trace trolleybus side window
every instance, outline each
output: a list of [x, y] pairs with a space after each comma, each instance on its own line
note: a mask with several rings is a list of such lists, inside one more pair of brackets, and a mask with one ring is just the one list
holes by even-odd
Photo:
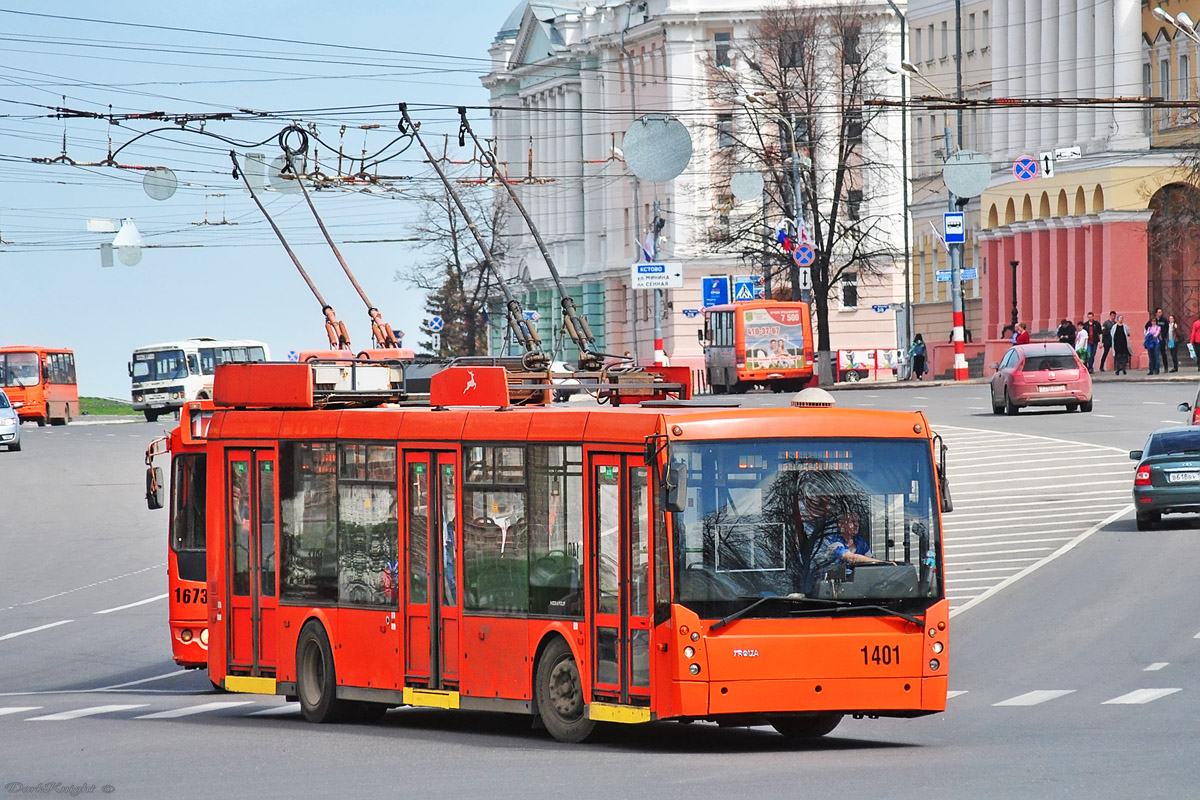
[[529, 613], [559, 616], [583, 616], [583, 497], [582, 448], [578, 446], [544, 445], [536, 444], [528, 447], [529, 492], [528, 497], [529, 581]]
[[206, 542], [205, 538], [206, 492], [206, 457], [202, 454], [177, 455], [173, 463], [173, 505], [171, 521], [171, 545], [176, 554], [179, 577], [184, 580], [201, 581], [206, 580]]
[[470, 609], [509, 612], [524, 612], [528, 610], [528, 541], [526, 528], [524, 448], [508, 446], [472, 446], [467, 449], [467, 471], [463, 489], [462, 511], [465, 558], [464, 563], [465, 606]]
[[336, 446], [332, 443], [280, 442], [280, 536], [281, 600], [303, 603], [334, 603], [338, 595], [337, 568], [337, 500]]
[[396, 478], [396, 451], [394, 446], [359, 444], [342, 444], [339, 449], [338, 496], [337, 576], [339, 605], [397, 608], [398, 598], [393, 580], [398, 544], [398, 508]]

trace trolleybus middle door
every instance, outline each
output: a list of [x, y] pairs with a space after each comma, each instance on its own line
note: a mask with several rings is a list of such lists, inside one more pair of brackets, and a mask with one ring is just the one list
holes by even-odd
[[405, 451], [404, 458], [406, 524], [404, 546], [407, 582], [405, 604], [405, 683], [425, 684], [430, 689], [457, 688], [459, 677], [458, 653], [460, 609], [457, 570], [458, 535], [457, 508], [457, 456], [454, 452], [432, 451], [415, 452]]
[[591, 466], [593, 585], [593, 694], [602, 701], [636, 704], [649, 698], [650, 631], [651, 625], [650, 565], [649, 561], [651, 520], [649, 477], [640, 455], [593, 455]]

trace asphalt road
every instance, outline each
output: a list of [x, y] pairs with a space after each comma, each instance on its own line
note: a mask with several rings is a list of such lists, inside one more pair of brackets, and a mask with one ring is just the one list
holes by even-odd
[[[544, 797], [870, 796], [883, 798], [970, 797], [1188, 797], [1200, 777], [1200, 680], [1199, 521], [1182, 518], [1169, 529], [1137, 533], [1128, 506], [1132, 464], [1125, 454], [1158, 425], [1184, 420], [1174, 405], [1194, 396], [1195, 383], [1098, 384], [1092, 414], [1040, 411], [993, 417], [983, 386], [920, 386], [835, 392], [839, 404], [883, 408], [921, 408], [948, 443], [956, 511], [947, 517], [947, 556], [954, 615], [950, 661], [952, 698], [947, 713], [917, 720], [847, 720], [827, 739], [797, 749], [768, 730], [662, 723], [614, 731], [598, 744], [558, 745], [517, 717], [406, 709], [390, 712], [380, 725], [309, 726], [283, 699], [213, 693], [203, 673], [179, 671], [171, 661], [165, 626], [165, 514], [144, 509], [142, 453], [162, 424], [72, 425], [66, 428], [25, 428], [22, 453], [0, 453], [0, 776], [7, 794], [76, 790], [130, 797], [252, 795], [259, 798], [325, 795]], [[753, 394], [742, 399], [748, 405], [784, 403], [788, 396]]]

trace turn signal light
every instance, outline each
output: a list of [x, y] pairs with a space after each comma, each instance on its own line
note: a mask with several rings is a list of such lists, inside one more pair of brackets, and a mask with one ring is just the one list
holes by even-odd
[[1147, 486], [1151, 485], [1151, 472], [1149, 467], [1143, 467], [1138, 469], [1136, 475], [1134, 483], [1135, 486]]
[[188, 643], [192, 640], [193, 636], [191, 629], [183, 629], [180, 634], [180, 638], [183, 643]]

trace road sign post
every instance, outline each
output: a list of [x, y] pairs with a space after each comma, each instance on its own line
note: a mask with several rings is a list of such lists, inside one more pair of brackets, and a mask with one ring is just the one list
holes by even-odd
[[[953, 312], [952, 338], [954, 346], [954, 380], [963, 381], [968, 379], [969, 373], [965, 355], [964, 312], [961, 275], [965, 237], [965, 221], [963, 210], [970, 198], [981, 194], [991, 180], [990, 160], [981, 153], [961, 149], [950, 158], [943, 170], [943, 178], [950, 193], [946, 218], [946, 240], [950, 256], [950, 277]], [[952, 220], [958, 221], [958, 240], [952, 241]], [[947, 151], [951, 150], [948, 127], [945, 133]]]

